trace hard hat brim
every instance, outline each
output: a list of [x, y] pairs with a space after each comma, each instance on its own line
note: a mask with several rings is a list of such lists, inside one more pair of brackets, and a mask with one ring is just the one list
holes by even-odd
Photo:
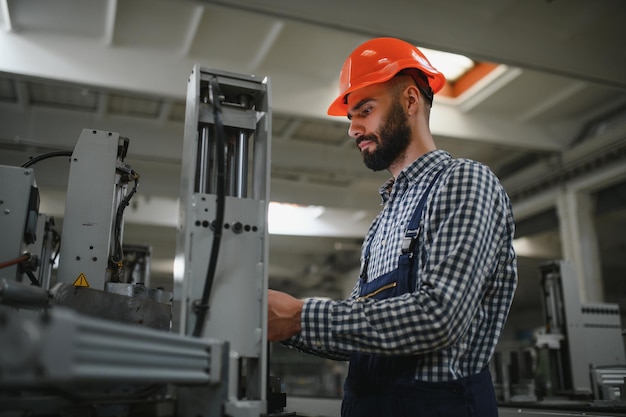
[[[399, 72], [404, 69], [415, 68], [413, 61], [404, 66], [400, 65], [395, 73], [380, 74], [376, 77], [369, 77], [366, 79], [351, 85], [348, 89], [337, 97], [330, 105], [327, 110], [327, 114], [333, 116], [346, 116], [348, 113], [347, 96], [351, 93], [367, 86], [380, 83], [384, 83], [392, 78]], [[445, 77], [437, 71], [432, 72], [421, 68], [416, 68], [427, 76], [429, 84], [434, 94], [441, 90], [445, 84]]]

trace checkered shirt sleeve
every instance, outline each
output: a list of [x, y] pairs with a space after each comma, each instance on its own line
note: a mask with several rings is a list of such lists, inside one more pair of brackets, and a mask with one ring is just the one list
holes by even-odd
[[384, 208], [366, 237], [364, 247], [372, 240], [372, 255], [368, 272], [369, 280], [396, 268], [401, 238], [418, 200], [437, 170], [448, 167], [432, 191], [424, 210], [418, 247], [416, 288], [414, 292], [383, 300], [356, 301], [358, 282], [349, 299], [340, 301], [306, 299], [301, 316], [302, 332], [285, 343], [300, 350], [334, 359], [346, 359], [355, 351], [383, 355], [415, 355], [419, 357], [416, 379], [430, 381], [451, 380], [480, 372], [489, 362], [506, 319], [517, 283], [516, 257], [512, 247], [514, 224], [509, 199], [496, 177], [485, 165], [469, 160], [454, 160], [444, 151], [435, 151], [420, 158], [396, 179]]

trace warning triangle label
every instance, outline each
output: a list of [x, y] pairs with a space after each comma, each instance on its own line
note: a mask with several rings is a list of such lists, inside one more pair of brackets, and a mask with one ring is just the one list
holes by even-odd
[[88, 282], [84, 273], [81, 273], [75, 281], [74, 280], [73, 286], [80, 287], [90, 287], [89, 283]]

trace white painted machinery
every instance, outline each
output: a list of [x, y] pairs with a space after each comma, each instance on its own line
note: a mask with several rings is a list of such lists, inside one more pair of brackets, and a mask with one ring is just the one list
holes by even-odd
[[572, 263], [564, 260], [554, 260], [540, 266], [541, 291], [545, 324], [534, 336], [533, 344], [515, 347], [499, 346], [493, 361], [499, 394], [501, 403], [514, 407], [544, 407], [553, 412], [559, 410], [593, 411], [618, 415], [626, 414], [626, 357], [623, 340], [619, 305], [608, 303], [583, 303], [580, 299], [576, 271]]
[[622, 336], [622, 326], [618, 304], [602, 303], [581, 303], [578, 288], [578, 282], [573, 264], [565, 261], [555, 261], [544, 264], [541, 268], [546, 324], [545, 333], [537, 335], [536, 347], [547, 352], [546, 388], [552, 393], [590, 396], [598, 400], [620, 400], [620, 387], [626, 376], [626, 357]]
[[[124, 210], [138, 187], [139, 173], [124, 162], [130, 141], [112, 132], [84, 129], [70, 157], [70, 172], [60, 244], [49, 218], [40, 213], [34, 160], [22, 167], [0, 167], [0, 227], [4, 232], [0, 245], [0, 416], [175, 416], [186, 417], [283, 415], [285, 399], [268, 375], [268, 346], [266, 340], [268, 236], [267, 227], [271, 115], [268, 79], [209, 70], [195, 66], [188, 83], [174, 292], [149, 288], [146, 281], [126, 267], [123, 240]], [[58, 259], [58, 271], [52, 272], [52, 262]], [[137, 253], [146, 255], [145, 248], [133, 249]]]

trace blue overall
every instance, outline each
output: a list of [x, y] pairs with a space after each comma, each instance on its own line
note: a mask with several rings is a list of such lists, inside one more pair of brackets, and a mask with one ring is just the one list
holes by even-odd
[[[341, 409], [341, 417], [379, 417], [383, 416], [396, 417], [497, 417], [497, 406], [490, 374], [487, 369], [478, 374], [451, 381], [439, 382], [427, 382], [415, 380], [415, 374], [418, 362], [418, 355], [396, 356], [385, 356], [361, 353], [357, 352], [351, 355], [349, 370], [344, 386], [344, 397]], [[418, 228], [420, 219], [428, 194], [439, 176], [446, 169], [442, 169], [437, 174], [422, 196], [407, 228], [397, 268], [367, 283], [367, 271], [371, 242], [365, 250], [360, 294], [361, 298], [371, 298], [379, 300], [397, 296], [415, 291], [417, 272], [414, 265], [415, 241], [419, 232]]]

